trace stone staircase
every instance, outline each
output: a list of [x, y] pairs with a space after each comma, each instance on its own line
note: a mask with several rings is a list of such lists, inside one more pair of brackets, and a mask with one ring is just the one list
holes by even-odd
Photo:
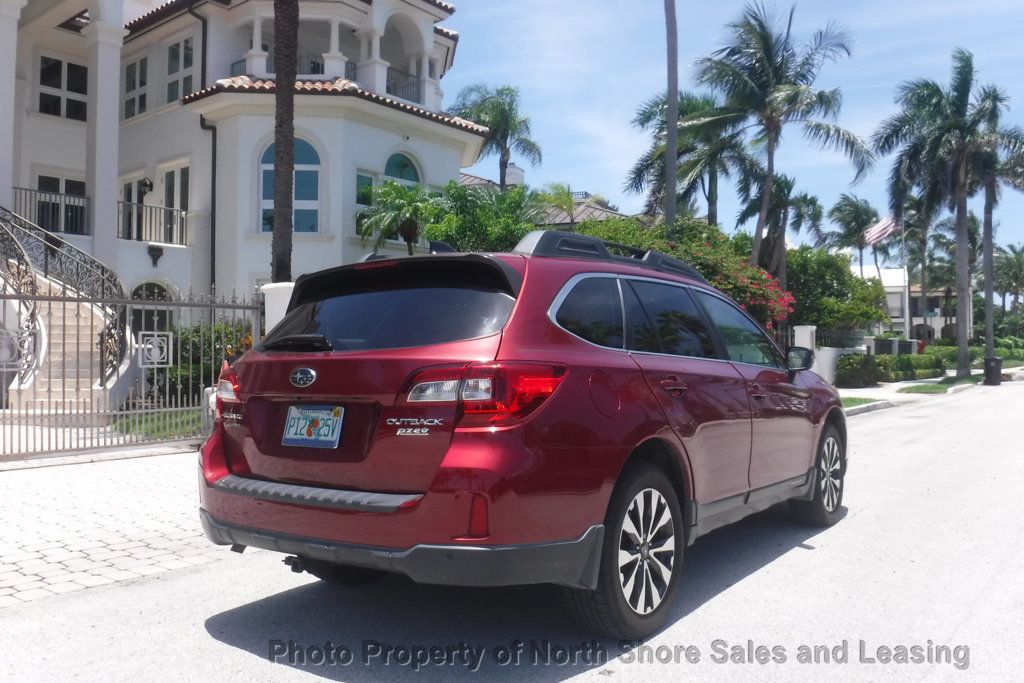
[[[100, 388], [101, 365], [97, 339], [106, 322], [92, 305], [66, 301], [41, 302], [37, 309], [40, 322], [47, 337], [38, 371], [29, 385], [13, 393], [12, 405], [24, 410], [53, 413], [66, 412], [88, 412], [100, 410], [105, 401], [104, 391]], [[61, 292], [59, 287], [39, 277], [37, 287], [41, 295], [59, 296]]]

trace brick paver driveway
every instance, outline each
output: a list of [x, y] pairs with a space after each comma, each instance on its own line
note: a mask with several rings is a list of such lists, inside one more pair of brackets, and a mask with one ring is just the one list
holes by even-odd
[[202, 564], [225, 556], [224, 549], [211, 545], [202, 533], [197, 514], [197, 460], [195, 452], [178, 454], [0, 472], [0, 608], [47, 596]]

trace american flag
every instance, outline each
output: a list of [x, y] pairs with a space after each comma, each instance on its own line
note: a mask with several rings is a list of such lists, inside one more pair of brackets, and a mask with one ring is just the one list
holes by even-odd
[[899, 230], [899, 226], [891, 217], [887, 216], [873, 225], [864, 232], [865, 243], [870, 246], [874, 246]]

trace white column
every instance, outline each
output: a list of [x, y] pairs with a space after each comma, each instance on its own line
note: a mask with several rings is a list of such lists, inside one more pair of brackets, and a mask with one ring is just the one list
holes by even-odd
[[346, 56], [340, 52], [340, 20], [336, 19], [330, 19], [330, 40], [328, 52], [323, 54], [324, 64], [324, 76], [330, 78], [345, 77]]
[[358, 71], [358, 80], [361, 86], [379, 94], [386, 94], [386, 84], [388, 63], [380, 59], [380, 47], [381, 33], [375, 29], [371, 28], [360, 32], [358, 36], [364, 43], [363, 53], [368, 56], [357, 65]]
[[268, 77], [267, 64], [268, 53], [262, 49], [262, 27], [263, 17], [257, 16], [253, 18], [252, 35], [252, 48], [245, 54], [246, 66], [246, 72], [258, 78], [264, 78]]
[[437, 108], [434, 101], [435, 95], [435, 87], [433, 82], [430, 77], [430, 63], [431, 59], [429, 53], [424, 51], [419, 54], [420, 100], [422, 105], [428, 110], [434, 111]]
[[17, 38], [18, 21], [22, 8], [27, 4], [27, 0], [0, 0], [0, 206], [13, 208], [13, 188], [15, 176], [14, 162], [15, 154], [15, 105]]
[[88, 45], [88, 85], [86, 179], [87, 194], [90, 198], [90, 226], [93, 234], [94, 256], [116, 269], [117, 211], [119, 165], [120, 93], [121, 48], [126, 31], [119, 25], [94, 21], [81, 31]]

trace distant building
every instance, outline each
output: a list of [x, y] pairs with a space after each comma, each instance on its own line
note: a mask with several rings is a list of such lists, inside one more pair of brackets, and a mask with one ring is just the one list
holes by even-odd
[[[929, 290], [925, 310], [921, 311], [920, 300], [921, 290], [920, 285], [911, 284], [908, 291], [905, 269], [900, 268], [881, 268], [881, 280], [886, 292], [887, 309], [890, 319], [888, 324], [882, 324], [886, 330], [903, 332], [905, 324], [905, 317], [909, 308], [911, 338], [941, 338], [945, 329], [945, 336], [951, 338], [955, 335], [956, 312], [953, 292], [943, 288]], [[864, 268], [864, 278], [878, 278], [878, 272], [872, 268]], [[855, 275], [860, 276], [860, 265], [851, 265], [851, 270]], [[969, 303], [969, 321], [973, 321], [973, 307]]]

